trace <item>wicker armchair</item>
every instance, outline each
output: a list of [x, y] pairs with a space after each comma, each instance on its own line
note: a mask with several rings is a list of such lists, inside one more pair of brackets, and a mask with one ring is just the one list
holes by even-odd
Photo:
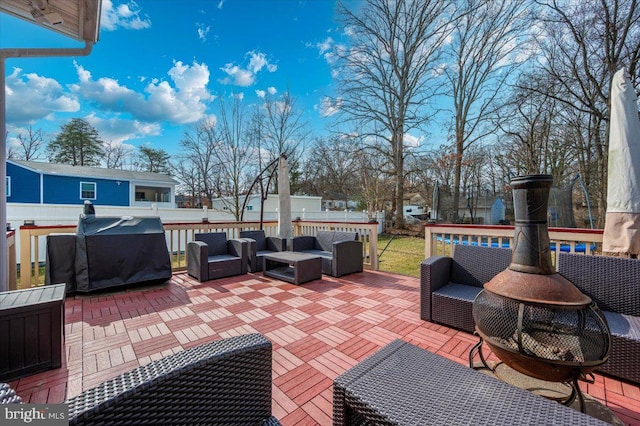
[[201, 282], [224, 277], [246, 274], [247, 270], [248, 242], [244, 240], [236, 239], [227, 240], [226, 232], [215, 232], [211, 233], [195, 234], [194, 241], [189, 242], [187, 246], [187, 273], [197, 279]]
[[110, 425], [131, 424], [174, 425], [178, 424], [275, 425], [280, 424], [271, 414], [272, 395], [271, 366], [272, 344], [261, 334], [250, 334], [207, 343], [149, 363], [99, 385], [67, 401], [69, 405], [69, 421], [71, 425], [84, 425], [99, 424]]
[[249, 241], [248, 250], [248, 268], [250, 272], [258, 272], [263, 270], [263, 256], [270, 253], [284, 251], [286, 250], [286, 239], [275, 237], [266, 237], [263, 230], [250, 230], [248, 231], [240, 231], [239, 236]]
[[420, 306], [420, 315], [423, 320], [439, 323], [473, 333], [475, 326], [472, 314], [472, 305], [476, 296], [482, 289], [483, 285], [509, 266], [512, 253], [510, 249], [476, 246], [454, 245], [453, 250], [453, 257], [441, 256], [433, 256], [423, 261], [421, 265]]
[[358, 240], [358, 234], [353, 232], [327, 231], [318, 231], [316, 236], [298, 236], [293, 238], [292, 243], [292, 250], [298, 252], [302, 252], [319, 256], [322, 258], [322, 273], [328, 275], [339, 277], [344, 275], [363, 271], [363, 249], [362, 242]]
[[640, 382], [640, 260], [614, 257], [560, 253], [558, 263], [558, 272], [573, 283], [596, 303], [606, 318], [612, 335], [612, 345], [610, 354], [607, 362], [598, 368], [602, 372], [638, 383]]

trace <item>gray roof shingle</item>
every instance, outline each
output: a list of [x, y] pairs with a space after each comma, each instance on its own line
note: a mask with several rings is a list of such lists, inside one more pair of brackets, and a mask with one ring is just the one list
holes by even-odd
[[32, 170], [46, 174], [93, 178], [99, 178], [115, 180], [138, 181], [150, 181], [167, 184], [179, 184], [173, 178], [167, 175], [156, 173], [94, 167], [82, 166], [74, 166], [63, 164], [18, 160], [8, 160], [8, 161]]

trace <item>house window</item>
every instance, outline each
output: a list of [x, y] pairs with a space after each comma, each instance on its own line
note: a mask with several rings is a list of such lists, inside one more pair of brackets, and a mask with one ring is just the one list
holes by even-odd
[[252, 211], [253, 210], [253, 206], [252, 205], [248, 205], [247, 208], [248, 211]]
[[80, 182], [80, 198], [82, 199], [86, 199], [95, 200], [96, 198], [96, 183], [94, 182]]
[[164, 187], [157, 187], [137, 186], [136, 184], [134, 192], [135, 197], [135, 201], [144, 202], [161, 202], [166, 203], [170, 202], [171, 189]]
[[9, 197], [11, 196], [11, 178], [10, 176], [6, 176], [6, 196]]

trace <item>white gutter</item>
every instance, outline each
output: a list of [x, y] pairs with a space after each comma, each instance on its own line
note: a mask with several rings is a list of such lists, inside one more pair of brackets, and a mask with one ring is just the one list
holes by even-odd
[[85, 41], [85, 48], [12, 48], [0, 49], [0, 60], [4, 61], [7, 58], [36, 57], [55, 57], [78, 56], [87, 56], [92, 52], [93, 42]]
[[[85, 41], [85, 48], [12, 48], [0, 49], [0, 228], [6, 228], [7, 219], [6, 206], [6, 89], [5, 85], [6, 75], [5, 59], [9, 58], [48, 57], [85, 56], [90, 54], [93, 46], [93, 42]], [[0, 292], [8, 290], [8, 272], [7, 264], [8, 248], [6, 236], [0, 237]]]

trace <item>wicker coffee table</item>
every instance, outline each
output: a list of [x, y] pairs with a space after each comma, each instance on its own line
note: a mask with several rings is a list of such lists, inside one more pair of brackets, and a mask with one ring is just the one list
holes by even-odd
[[605, 425], [606, 423], [560, 404], [515, 387], [400, 340], [396, 340], [336, 378], [334, 382], [334, 425], [511, 425]]
[[303, 253], [287, 251], [265, 254], [263, 257], [263, 271], [264, 275], [292, 283], [299, 284], [322, 278], [322, 258], [318, 256]]

